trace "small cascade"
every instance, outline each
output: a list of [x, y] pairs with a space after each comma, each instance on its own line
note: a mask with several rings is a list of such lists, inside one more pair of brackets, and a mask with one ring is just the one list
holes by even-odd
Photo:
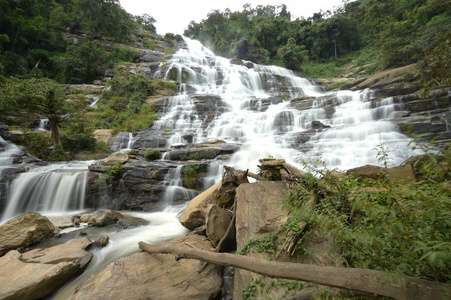
[[8, 198], [5, 210], [2, 216], [2, 220], [5, 221], [21, 213], [28, 211], [37, 211], [45, 213], [57, 213], [66, 212], [70, 210], [80, 210], [84, 208], [85, 193], [87, 181], [88, 167], [92, 162], [73, 162], [64, 164], [54, 164], [47, 166], [34, 168], [26, 172], [19, 175], [16, 179], [12, 181], [9, 187]]
[[126, 153], [132, 150], [132, 147], [135, 140], [134, 141], [134, 137], [132, 133], [130, 132], [128, 135], [128, 140], [126, 148], [122, 149], [120, 149], [121, 152]]
[[49, 120], [50, 119], [40, 119], [39, 126], [37, 129], [38, 131], [42, 131], [43, 132], [48, 131], [50, 127]]
[[90, 107], [94, 107], [96, 105], [100, 98], [100, 95], [97, 95], [93, 97], [93, 101], [89, 104]]
[[0, 180], [3, 176], [3, 170], [14, 164], [14, 162], [15, 158], [23, 154], [23, 152], [20, 147], [10, 142], [6, 141], [1, 137], [0, 138], [0, 144], [3, 148], [3, 150], [0, 154]]
[[116, 136], [114, 140], [110, 145], [109, 148], [114, 151], [128, 152], [132, 149], [133, 141], [134, 143], [133, 134], [129, 132], [119, 132]]
[[169, 171], [165, 178], [164, 182], [166, 187], [163, 200], [165, 204], [169, 206], [174, 204], [175, 201], [189, 201], [195, 196], [194, 192], [182, 186], [183, 181], [182, 177], [182, 173], [183, 165], [180, 165], [175, 168]]

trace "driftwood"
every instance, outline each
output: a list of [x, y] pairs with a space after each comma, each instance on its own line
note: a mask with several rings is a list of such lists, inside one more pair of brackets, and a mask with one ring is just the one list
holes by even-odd
[[414, 277], [406, 276], [399, 276], [374, 270], [351, 268], [342, 268], [269, 261], [250, 257], [224, 253], [217, 253], [185, 247], [177, 247], [169, 245], [151, 245], [140, 241], [139, 246], [141, 249], [150, 253], [174, 253], [179, 259], [183, 258], [196, 259], [223, 266], [229, 266], [247, 270], [253, 272], [266, 276], [294, 280], [305, 281], [323, 285], [371, 293], [391, 297], [397, 299], [423, 299], [427, 300], [448, 299], [451, 297], [451, 286], [447, 284], [419, 279]]

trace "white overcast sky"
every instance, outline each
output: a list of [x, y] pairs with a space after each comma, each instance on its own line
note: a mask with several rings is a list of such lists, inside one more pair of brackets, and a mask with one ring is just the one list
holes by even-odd
[[308, 18], [321, 10], [331, 10], [335, 7], [341, 5], [342, 0], [273, 0], [269, 1], [265, 0], [223, 0], [219, 1], [211, 0], [120, 0], [121, 5], [125, 10], [133, 15], [141, 15], [146, 13], [157, 20], [155, 24], [158, 34], [164, 34], [168, 32], [182, 34], [192, 20], [199, 22], [203, 19], [206, 19], [209, 12], [218, 9], [223, 12], [227, 7], [234, 11], [242, 11], [245, 4], [250, 3], [254, 9], [258, 5], [278, 5], [285, 4], [292, 16], [292, 20], [303, 17]]

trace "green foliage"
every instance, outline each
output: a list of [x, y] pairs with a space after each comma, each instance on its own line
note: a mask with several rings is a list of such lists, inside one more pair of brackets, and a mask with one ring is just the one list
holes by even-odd
[[182, 169], [182, 172], [184, 176], [184, 182], [186, 186], [186, 187], [191, 189], [194, 188], [195, 182], [196, 184], [197, 174], [200, 170], [200, 166], [196, 164], [189, 164]]
[[[428, 158], [423, 165], [428, 167], [422, 169], [422, 180], [406, 183], [383, 178], [377, 180], [348, 177], [339, 179], [330, 175], [328, 171], [321, 171], [324, 176], [322, 180], [334, 193], [324, 194], [312, 184], [312, 180], [304, 180], [293, 186], [284, 203], [294, 218], [300, 218], [318, 230], [320, 235], [332, 235], [338, 248], [352, 267], [373, 269], [447, 282], [451, 280], [448, 270], [451, 266], [451, 190], [449, 186], [449, 175], [445, 172], [439, 177], [436, 170], [438, 159]], [[314, 208], [307, 204], [312, 192], [318, 194], [319, 200]], [[441, 158], [449, 166], [450, 159], [449, 153]], [[381, 156], [385, 160], [384, 151]]]
[[154, 25], [154, 24], [156, 21], [153, 17], [147, 14], [141, 14], [143, 15], [134, 16], [133, 19], [142, 26], [143, 29], [154, 33], [156, 32], [156, 28]]
[[[118, 42], [130, 42], [133, 36], [131, 33], [135, 30], [136, 24], [131, 15], [121, 8], [120, 3], [116, 0], [109, 1], [83, 0], [52, 1], [48, 0], [36, 1], [3, 1], [1, 5], [2, 16], [0, 20], [0, 27], [2, 31], [0, 38], [0, 63], [4, 66], [6, 75], [12, 75], [29, 77], [34, 75], [29, 73], [33, 69], [41, 71], [45, 77], [57, 78], [63, 83], [84, 82], [95, 75], [96, 65], [102, 65], [101, 60], [91, 61], [91, 51], [87, 53], [82, 45], [73, 46], [67, 43], [72, 39], [63, 39], [63, 33], [73, 33], [79, 31], [87, 32], [86, 36], [88, 41], [94, 36]], [[76, 65], [80, 61], [84, 62], [88, 61], [91, 67], [84, 64]], [[151, 21], [151, 17], [147, 16], [143, 20], [147, 22]]]
[[20, 80], [15, 78], [11, 78], [3, 83], [0, 87], [0, 109], [8, 111], [15, 111], [13, 110], [23, 111], [34, 114], [40, 114], [46, 116], [49, 120], [52, 130], [52, 139], [54, 147], [61, 147], [58, 127], [61, 121], [62, 116], [68, 113], [69, 107], [65, 100], [62, 88], [53, 81], [48, 79], [34, 79]]
[[144, 155], [144, 158], [147, 160], [153, 160], [160, 159], [161, 157], [161, 151], [157, 149], [151, 148], [149, 149], [147, 149]]
[[60, 147], [55, 147], [51, 152], [47, 160], [52, 161], [67, 161], [72, 159], [72, 157], [69, 152], [64, 151], [64, 149]]
[[114, 165], [107, 168], [106, 172], [101, 175], [96, 181], [97, 184], [99, 184], [111, 181], [120, 179], [123, 174], [123, 164], [118, 162]]

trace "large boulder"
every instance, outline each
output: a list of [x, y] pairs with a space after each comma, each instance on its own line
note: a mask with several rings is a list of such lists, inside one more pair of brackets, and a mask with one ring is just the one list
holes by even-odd
[[[272, 182], [261, 182], [246, 184], [241, 184], [236, 190], [236, 227], [237, 249], [240, 250], [250, 239], [262, 238], [266, 236], [270, 233], [278, 230], [288, 219], [288, 212], [281, 209], [281, 200], [285, 198], [287, 190], [286, 184], [282, 181]], [[268, 292], [262, 288], [260, 294], [256, 295], [256, 299], [311, 299], [313, 291], [303, 289], [297, 290], [295, 295], [291, 295], [287, 298], [286, 288], [282, 286], [278, 288], [277, 280], [239, 269], [235, 269], [233, 295], [233, 299], [241, 299], [243, 290], [253, 280], [259, 280], [263, 286], [273, 286]], [[334, 251], [334, 247], [333, 240], [329, 237], [319, 237], [317, 233], [312, 233], [302, 240], [303, 246], [307, 251], [299, 257], [299, 261], [308, 264], [327, 265], [338, 266], [342, 264], [342, 259], [340, 255]], [[269, 253], [254, 251], [249, 251], [246, 255], [252, 257], [263, 259], [268, 259]], [[298, 262], [298, 257], [283, 256], [276, 259], [279, 261], [294, 262]]]
[[[216, 247], [220, 241], [225, 235], [232, 219], [232, 213], [216, 205], [210, 204], [207, 209], [206, 214], [206, 233], [213, 246]], [[235, 246], [235, 240], [231, 238], [227, 238], [226, 243], [224, 247], [226, 249], [234, 250]], [[231, 233], [229, 233], [229, 237], [234, 237], [235, 233], [234, 226]]]
[[[201, 272], [197, 273], [203, 262], [187, 259], [175, 260], [172, 254], [150, 254], [145, 251], [121, 258], [110, 264], [100, 271], [90, 277], [77, 288], [72, 298], [73, 300], [118, 299], [145, 299], [162, 300], [185, 299], [215, 299], [220, 294], [222, 285], [221, 267], [210, 264]], [[179, 246], [191, 245], [198, 249], [209, 250], [212, 244], [202, 236], [191, 235], [177, 237], [167, 242]]]
[[82, 239], [72, 240], [64, 244], [45, 249], [36, 249], [23, 254], [15, 250], [10, 251], [0, 259], [0, 299], [19, 299], [24, 300], [44, 297], [53, 292], [83, 270], [90, 261], [93, 255], [85, 250], [91, 243], [90, 239], [84, 238]]
[[108, 165], [123, 164], [129, 160], [127, 159], [129, 159], [127, 154], [120, 152], [116, 152], [112, 154], [103, 161], [104, 164]]
[[25, 247], [38, 242], [45, 238], [53, 235], [55, 227], [49, 219], [38, 213], [26, 213], [24, 214], [12, 219], [4, 224], [0, 226], [0, 256], [2, 256], [10, 250], [21, 248]]
[[88, 222], [89, 225], [98, 226], [105, 226], [109, 225], [116, 224], [119, 219], [122, 215], [116, 212], [111, 210], [106, 210], [108, 211], [97, 211], [92, 214], [90, 219]]
[[199, 195], [194, 198], [190, 201], [182, 214], [180, 215], [179, 220], [183, 226], [191, 230], [196, 228], [205, 224], [205, 218], [208, 207], [209, 204], [213, 204], [218, 191], [221, 186], [221, 181], [218, 181], [217, 183]]

